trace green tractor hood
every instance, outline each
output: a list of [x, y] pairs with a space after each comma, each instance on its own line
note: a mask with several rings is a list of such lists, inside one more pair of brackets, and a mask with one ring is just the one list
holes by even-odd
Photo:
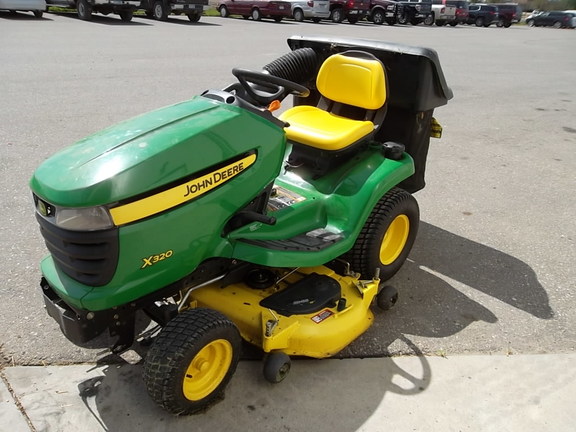
[[[241, 114], [237, 108], [200, 97], [196, 97], [191, 100], [157, 110], [118, 124], [88, 137], [50, 157], [36, 170], [29, 185], [37, 195], [54, 204], [65, 207], [83, 207], [106, 204], [119, 201], [145, 193], [218, 163], [236, 154], [221, 143], [233, 142], [234, 123]], [[226, 128], [217, 126], [223, 123], [227, 123]], [[223, 154], [227, 150], [231, 151], [229, 155]]]

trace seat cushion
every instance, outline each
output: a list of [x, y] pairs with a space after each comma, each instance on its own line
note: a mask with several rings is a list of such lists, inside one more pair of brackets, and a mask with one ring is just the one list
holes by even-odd
[[374, 125], [371, 121], [355, 120], [339, 116], [312, 106], [301, 105], [290, 109], [280, 115], [280, 119], [290, 124], [285, 129], [288, 140], [325, 150], [334, 151], [341, 150], [354, 143], [371, 134], [374, 129]]

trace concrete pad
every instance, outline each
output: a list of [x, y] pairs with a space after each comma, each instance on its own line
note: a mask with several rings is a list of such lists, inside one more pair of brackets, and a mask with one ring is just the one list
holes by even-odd
[[7, 428], [1, 430], [10, 430], [10, 432], [30, 432], [31, 430], [24, 416], [20, 411], [16, 404], [14, 399], [4, 381], [0, 378], [0, 428]]
[[141, 365], [17, 367], [6, 368], [5, 374], [37, 431], [60, 431], [75, 430], [81, 424], [83, 431], [151, 430], [156, 431], [249, 431], [356, 431], [377, 432], [425, 430], [429, 432], [466, 431], [573, 431], [576, 419], [573, 403], [576, 392], [576, 353], [555, 355], [421, 357], [338, 360], [294, 360], [290, 376], [281, 384], [273, 385], [263, 381], [260, 362], [242, 361], [226, 392], [225, 398], [203, 414], [186, 417], [175, 417], [164, 412], [148, 397], [142, 380]]

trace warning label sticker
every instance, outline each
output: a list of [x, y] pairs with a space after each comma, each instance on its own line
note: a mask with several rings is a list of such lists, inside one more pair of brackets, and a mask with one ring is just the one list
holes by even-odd
[[327, 309], [325, 309], [320, 312], [311, 318], [317, 325], [334, 314], [331, 310]]
[[269, 200], [268, 207], [268, 211], [273, 211], [281, 209], [285, 207], [291, 206], [294, 204], [305, 200], [305, 197], [298, 194], [280, 186], [275, 186], [272, 195]]

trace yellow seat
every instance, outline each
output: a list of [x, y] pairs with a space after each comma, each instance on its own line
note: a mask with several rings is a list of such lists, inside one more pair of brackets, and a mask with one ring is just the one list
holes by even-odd
[[[350, 51], [331, 56], [321, 65], [316, 82], [318, 90], [323, 97], [326, 109], [304, 105], [293, 107], [280, 115], [280, 119], [290, 124], [285, 129], [288, 140], [324, 150], [335, 151], [341, 150], [371, 135], [375, 129], [374, 118], [377, 112], [383, 109], [386, 99], [386, 79], [383, 65], [377, 58], [366, 52]], [[341, 114], [340, 110], [346, 106], [361, 108], [366, 113], [363, 119], [353, 119]]]

